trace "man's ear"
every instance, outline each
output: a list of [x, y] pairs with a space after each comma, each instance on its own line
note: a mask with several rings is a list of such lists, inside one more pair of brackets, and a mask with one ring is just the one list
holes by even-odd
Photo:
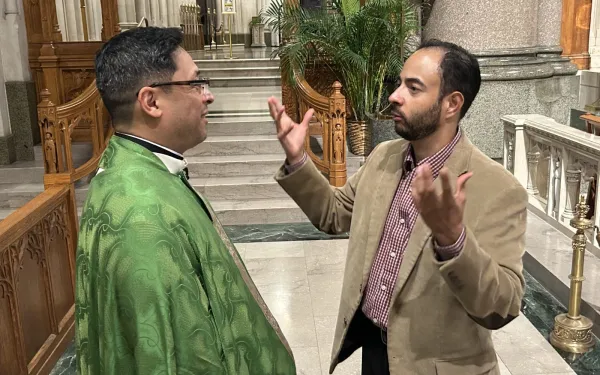
[[460, 118], [460, 114], [464, 101], [464, 96], [459, 92], [456, 91], [452, 93], [447, 97], [447, 107], [448, 105], [447, 116], [449, 118], [453, 117], [457, 114]]
[[144, 87], [139, 92], [137, 100], [140, 106], [142, 111], [149, 116], [156, 118], [160, 117], [162, 114], [162, 110], [159, 108], [157, 99], [158, 93], [156, 89], [148, 87]]

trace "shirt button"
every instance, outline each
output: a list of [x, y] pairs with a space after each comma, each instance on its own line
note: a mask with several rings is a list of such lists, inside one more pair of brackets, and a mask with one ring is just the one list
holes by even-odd
[[406, 221], [402, 218], [399, 220], [400, 224], [404, 224], [405, 222]]
[[385, 285], [381, 285], [381, 290], [384, 291], [387, 289]]
[[395, 252], [391, 252], [390, 255], [390, 257], [395, 258], [396, 257], [396, 253]]
[[373, 319], [373, 323], [376, 324], [378, 323], [378, 320], [377, 319]]

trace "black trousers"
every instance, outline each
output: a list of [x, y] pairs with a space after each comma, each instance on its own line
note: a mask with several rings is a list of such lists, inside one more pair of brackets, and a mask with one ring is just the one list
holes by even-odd
[[362, 345], [362, 375], [390, 375], [387, 348], [387, 332], [383, 330], [374, 324], [363, 314], [360, 307], [353, 320], [352, 325], [354, 326], [356, 337], [360, 337], [360, 341]]

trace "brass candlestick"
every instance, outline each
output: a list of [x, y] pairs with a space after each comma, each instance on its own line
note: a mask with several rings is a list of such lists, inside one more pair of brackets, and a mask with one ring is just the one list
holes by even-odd
[[576, 207], [576, 216], [570, 220], [570, 225], [576, 229], [572, 242], [573, 254], [571, 275], [569, 276], [570, 280], [570, 291], [568, 312], [556, 316], [553, 330], [550, 337], [551, 344], [556, 347], [567, 352], [581, 354], [593, 349], [594, 343], [591, 331], [593, 326], [593, 322], [585, 316], [580, 315], [581, 298], [582, 290], [582, 282], [586, 279], [583, 277], [584, 261], [587, 239], [584, 231], [594, 227], [593, 222], [585, 217], [589, 210], [589, 206], [585, 204], [583, 195]]

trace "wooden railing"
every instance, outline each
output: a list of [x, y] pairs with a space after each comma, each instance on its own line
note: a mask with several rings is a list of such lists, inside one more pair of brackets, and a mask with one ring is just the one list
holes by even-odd
[[[282, 88], [282, 94], [287, 113], [296, 121], [300, 121], [304, 113], [311, 108], [315, 111], [305, 142], [305, 150], [320, 171], [327, 175], [331, 185], [338, 187], [345, 185], [347, 178], [346, 160], [347, 156], [346, 137], [346, 99], [341, 92], [342, 86], [337, 80], [331, 86], [331, 95], [325, 96], [313, 89], [301, 74], [295, 74], [296, 85], [292, 87], [283, 83]], [[322, 157], [316, 154], [311, 145], [312, 138], [322, 136]]]
[[[56, 106], [50, 99], [50, 94], [49, 90], [43, 90], [41, 94], [42, 100], [38, 106], [38, 118], [42, 141], [45, 169], [45, 174], [68, 173], [73, 174], [73, 179], [78, 180], [94, 171], [101, 155], [105, 148], [107, 140], [112, 134], [109, 116], [103, 103], [94, 81], [81, 95], [74, 100], [63, 105]], [[86, 163], [79, 167], [75, 167], [73, 157], [72, 135], [74, 130], [82, 127], [88, 131], [92, 146], [92, 156]]]
[[51, 186], [24, 206], [0, 222], [0, 373], [14, 375], [37, 374], [48, 374], [73, 338], [74, 324], [75, 252], [77, 242], [78, 222], [75, 200], [74, 184], [70, 183]]

